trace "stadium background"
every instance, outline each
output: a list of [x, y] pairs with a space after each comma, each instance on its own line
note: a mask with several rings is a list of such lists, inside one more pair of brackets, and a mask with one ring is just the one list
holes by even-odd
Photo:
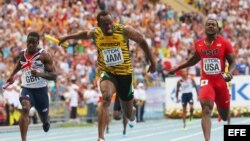
[[[0, 85], [3, 85], [13, 69], [19, 52], [26, 47], [26, 43], [27, 33], [31, 31], [38, 31], [41, 35], [48, 34], [57, 37], [77, 32], [80, 30], [87, 30], [96, 26], [96, 14], [101, 10], [107, 10], [111, 12], [116, 22], [122, 23], [130, 25], [139, 30], [143, 33], [157, 62], [157, 73], [151, 75], [146, 72], [146, 68], [147, 62], [142, 51], [137, 44], [130, 42], [130, 48], [134, 69], [134, 82], [135, 88], [140, 82], [145, 84], [147, 93], [145, 119], [152, 119], [168, 117], [180, 118], [180, 107], [174, 107], [174, 110], [169, 113], [166, 108], [171, 108], [171, 104], [167, 103], [167, 99], [170, 94], [165, 89], [174, 89], [174, 86], [168, 86], [168, 82], [163, 75], [172, 67], [187, 59], [193, 51], [193, 44], [195, 40], [204, 37], [204, 21], [209, 17], [216, 18], [221, 28], [220, 34], [230, 41], [236, 54], [237, 60], [237, 68], [234, 74], [245, 78], [243, 91], [236, 90], [236, 95], [243, 93], [246, 97], [240, 96], [238, 103], [242, 101], [249, 103], [250, 95], [249, 80], [250, 48], [250, 27], [249, 0], [216, 0], [212, 1], [206, 0], [44, 0], [40, 1], [36, 0], [2, 0], [0, 3], [0, 68]], [[57, 82], [49, 82], [51, 109], [51, 116], [53, 121], [69, 121], [70, 106], [70, 99], [74, 99], [77, 101], [78, 113], [78, 117], [81, 122], [86, 122], [87, 106], [90, 102], [96, 105], [97, 99], [93, 98], [93, 101], [87, 101], [84, 95], [87, 89], [95, 89], [98, 96], [95, 79], [96, 65], [96, 49], [92, 41], [70, 41], [69, 48], [60, 48], [57, 45], [42, 38], [39, 46], [44, 48], [53, 55], [59, 76]], [[20, 89], [18, 81], [5, 91], [1, 90], [0, 99], [0, 121], [1, 125], [13, 125], [18, 123], [20, 104], [18, 101], [18, 96]], [[250, 112], [249, 105], [244, 105], [246, 108], [239, 107], [233, 110], [233, 116], [248, 116]], [[189, 69], [189, 74], [194, 77], [199, 77], [200, 73], [200, 65], [199, 63]], [[235, 84], [244, 79], [236, 79]], [[199, 111], [196, 116], [199, 117]]]

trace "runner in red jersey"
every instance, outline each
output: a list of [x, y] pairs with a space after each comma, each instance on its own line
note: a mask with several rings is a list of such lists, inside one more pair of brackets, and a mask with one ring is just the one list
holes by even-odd
[[[211, 115], [215, 101], [219, 114], [224, 121], [228, 120], [228, 118], [230, 107], [230, 97], [226, 82], [229, 82], [232, 78], [232, 74], [235, 69], [235, 56], [232, 47], [229, 42], [224, 38], [218, 35], [219, 28], [218, 27], [218, 22], [214, 19], [208, 19], [205, 25], [205, 29], [206, 37], [195, 42], [195, 53], [188, 61], [183, 63], [170, 71], [169, 74], [173, 74], [177, 71], [184, 68], [192, 66], [201, 61], [202, 69], [200, 84], [200, 92], [199, 96], [200, 102], [202, 109], [202, 119], [201, 121], [204, 137], [206, 141], [210, 141], [211, 127]], [[226, 59], [229, 65], [229, 71], [225, 73], [225, 65]]]

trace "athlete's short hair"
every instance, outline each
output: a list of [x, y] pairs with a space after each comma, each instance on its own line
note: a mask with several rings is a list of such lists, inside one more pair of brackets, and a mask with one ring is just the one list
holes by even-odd
[[37, 38], [39, 42], [40, 37], [38, 33], [36, 32], [31, 32], [28, 34], [28, 38], [30, 36], [37, 37]]
[[110, 14], [106, 11], [102, 11], [98, 13], [97, 18], [97, 22], [100, 23], [100, 20], [102, 16], [106, 16]]
[[206, 24], [209, 20], [214, 20], [216, 22], [217, 28], [220, 28], [217, 20], [213, 18], [209, 18], [206, 20]]

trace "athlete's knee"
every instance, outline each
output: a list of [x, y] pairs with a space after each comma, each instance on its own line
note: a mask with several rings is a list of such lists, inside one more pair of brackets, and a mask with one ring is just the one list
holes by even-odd
[[107, 94], [103, 94], [103, 98], [102, 105], [105, 107], [110, 105], [111, 101], [111, 95]]
[[31, 106], [29, 102], [30, 101], [24, 100], [22, 101], [21, 102], [22, 106], [22, 110], [21, 110], [23, 114], [29, 114], [29, 113]]
[[23, 114], [27, 114], [28, 116], [30, 108], [29, 106], [23, 106], [21, 111], [22, 111]]
[[208, 106], [204, 106], [202, 110], [202, 113], [207, 115], [211, 115], [212, 109]]

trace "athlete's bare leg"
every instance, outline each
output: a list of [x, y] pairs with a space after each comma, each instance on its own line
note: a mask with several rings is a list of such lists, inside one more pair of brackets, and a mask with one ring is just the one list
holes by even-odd
[[[123, 135], [127, 134], [126, 133], [126, 127], [128, 122], [127, 118], [123, 116]], [[121, 111], [113, 111], [113, 118], [116, 120], [120, 120], [121, 118], [120, 119]]]
[[211, 114], [213, 109], [214, 103], [213, 101], [209, 100], [200, 100], [200, 102], [202, 109], [202, 119], [201, 121], [203, 132], [204, 137], [206, 141], [210, 141], [211, 129]]
[[191, 121], [193, 118], [193, 114], [194, 108], [193, 107], [193, 103], [188, 104], [190, 105], [190, 117]]
[[227, 121], [229, 125], [230, 123], [230, 108], [223, 109], [219, 108], [217, 108], [218, 110], [218, 112], [220, 116], [223, 121]]
[[29, 111], [31, 107], [31, 106], [30, 102], [26, 99], [23, 99], [21, 102], [22, 108], [20, 120], [19, 124], [21, 135], [22, 141], [26, 141], [27, 140], [26, 136], [27, 138], [27, 134], [29, 123]]
[[183, 123], [183, 128], [186, 128], [186, 116], [187, 110], [187, 106], [183, 106], [183, 111], [182, 115]]
[[135, 120], [136, 111], [135, 110], [133, 107], [133, 99], [129, 100], [130, 101], [125, 101], [121, 99], [119, 99], [120, 101], [121, 107], [124, 115], [128, 120], [133, 121]]
[[126, 129], [128, 121], [128, 119], [123, 116], [123, 135], [127, 134], [126, 133]]
[[109, 133], [109, 125], [110, 119], [109, 117], [106, 128], [106, 133]]
[[113, 83], [111, 81], [107, 80], [104, 80], [100, 82], [100, 87], [103, 99], [98, 110], [98, 138], [104, 140], [104, 133], [105, 129], [107, 126], [109, 119], [109, 108], [111, 101], [112, 94], [115, 92], [115, 88]]
[[231, 123], [231, 115], [230, 111], [229, 111], [227, 123], [229, 126]]

